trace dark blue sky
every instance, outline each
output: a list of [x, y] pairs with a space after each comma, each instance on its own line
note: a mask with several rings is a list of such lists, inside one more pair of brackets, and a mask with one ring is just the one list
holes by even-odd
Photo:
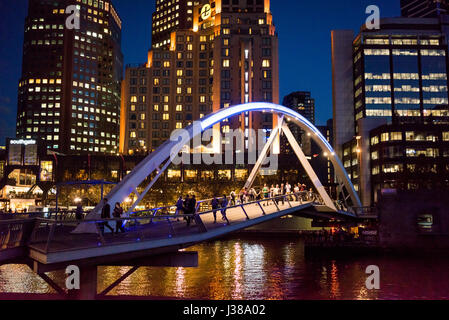
[[[272, 10], [279, 37], [280, 61], [280, 98], [293, 91], [311, 91], [316, 101], [317, 123], [321, 124], [332, 117], [332, 100], [330, 31], [334, 29], [353, 29], [357, 31], [366, 19], [365, 8], [373, 3], [380, 7], [382, 17], [400, 16], [399, 0], [272, 0]], [[24, 20], [27, 12], [27, 0], [0, 0], [0, 143], [4, 143], [4, 137], [15, 137], [15, 124], [17, 105], [17, 86], [21, 71], [21, 64]], [[125, 58], [125, 63], [138, 63], [146, 61], [147, 51], [150, 46], [151, 24], [151, 15], [154, 9], [154, 0], [115, 0], [114, 2], [123, 21], [123, 37], [122, 48]]]

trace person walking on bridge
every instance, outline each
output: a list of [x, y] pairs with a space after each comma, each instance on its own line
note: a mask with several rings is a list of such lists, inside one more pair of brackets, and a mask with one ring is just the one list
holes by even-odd
[[[121, 217], [123, 213], [123, 208], [121, 207], [119, 202], [118, 201], [115, 205], [113, 212], [113, 217], [116, 218], [121, 218]], [[116, 224], [115, 233], [117, 234], [119, 233], [119, 229], [122, 233], [125, 233], [125, 229], [123, 227], [123, 221], [121, 220], [116, 220]]]
[[234, 190], [232, 192], [231, 190], [230, 197], [230, 204], [234, 206], [235, 204], [236, 206], [236, 194]]
[[[197, 203], [195, 195], [193, 195], [192, 198], [190, 198], [188, 205], [188, 212], [191, 216], [192, 215], [196, 214], [196, 203]], [[188, 217], [187, 224], [187, 226], [190, 226], [191, 220], [194, 217]]]
[[[101, 214], [101, 219], [110, 219], [111, 217], [111, 208], [109, 204], [108, 205], [108, 200], [109, 199], [105, 198], [103, 200], [103, 206]], [[112, 232], [110, 233], [114, 233], [114, 232], [113, 228], [109, 225], [107, 221], [103, 221], [99, 224], [101, 232], [103, 235], [104, 233], [104, 229], [105, 227], [109, 229]]]
[[75, 213], [76, 220], [79, 221], [83, 220], [83, 208], [81, 203], [78, 203]]
[[[176, 209], [175, 216], [179, 217], [178, 216], [182, 213], [180, 212], [183, 212], [184, 207], [184, 203], [182, 197], [183, 196], [180, 196], [176, 204]], [[177, 221], [179, 221], [179, 218], [177, 218]]]
[[[264, 199], [268, 199], [269, 198], [269, 194], [270, 190], [267, 185], [268, 184], [264, 184], [264, 186], [262, 190], [263, 195]], [[265, 206], [265, 204], [262, 205]]]
[[228, 201], [226, 195], [224, 195], [221, 204], [222, 209], [221, 212], [222, 216], [222, 220], [227, 221], [228, 226], [230, 223], [227, 217], [226, 213], [228, 205]]
[[189, 195], [186, 195], [185, 199], [183, 203], [183, 214], [185, 215], [184, 220], [188, 221], [187, 222], [187, 226], [191, 225], [190, 224], [190, 217], [186, 215], [188, 215], [190, 214], [189, 209], [190, 199]]
[[214, 225], [217, 221], [217, 211], [219, 208], [219, 202], [216, 197], [214, 197], [211, 203], [212, 208], [213, 212], [214, 220]]

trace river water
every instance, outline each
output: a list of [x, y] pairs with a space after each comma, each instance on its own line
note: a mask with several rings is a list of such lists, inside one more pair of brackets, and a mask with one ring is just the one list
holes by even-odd
[[[221, 240], [202, 244], [188, 249], [199, 253], [199, 268], [140, 268], [112, 291], [109, 295], [121, 295], [197, 299], [362, 299], [449, 299], [449, 259], [444, 259], [437, 256], [422, 258], [409, 258], [390, 256], [375, 256], [344, 258], [320, 258], [304, 256], [304, 246], [302, 240], [294, 238], [280, 239], [269, 236], [260, 239], [242, 239]], [[0, 293], [53, 293], [48, 285], [25, 266], [19, 265], [0, 266]], [[98, 289], [102, 290], [128, 271], [129, 267], [100, 267], [98, 273]], [[367, 290], [365, 284], [366, 279], [365, 268], [370, 265], [376, 265], [380, 267], [381, 290]], [[64, 284], [64, 274], [60, 272], [48, 274], [59, 284]]]

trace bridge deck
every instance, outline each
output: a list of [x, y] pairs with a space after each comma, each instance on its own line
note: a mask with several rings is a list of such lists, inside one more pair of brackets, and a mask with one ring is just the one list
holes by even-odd
[[[139, 220], [139, 226], [129, 226], [126, 233], [114, 234], [106, 233], [103, 240], [98, 234], [71, 234], [78, 224], [74, 222], [61, 224], [55, 223], [53, 232], [52, 226], [42, 222], [29, 245], [31, 257], [43, 263], [52, 263], [101, 256], [118, 254], [126, 252], [147, 250], [173, 246], [186, 247], [195, 243], [208, 240], [220, 236], [289, 214], [314, 206], [312, 202], [286, 201], [284, 203], [280, 200], [277, 205], [271, 200], [260, 203], [252, 203], [226, 209], [226, 215], [230, 223], [229, 225], [222, 218], [221, 210], [216, 211], [217, 223], [214, 223], [214, 217], [212, 212], [199, 214], [200, 221], [193, 221], [189, 227], [183, 218], [158, 216], [152, 219], [148, 217]], [[111, 226], [116, 222], [111, 222]]]

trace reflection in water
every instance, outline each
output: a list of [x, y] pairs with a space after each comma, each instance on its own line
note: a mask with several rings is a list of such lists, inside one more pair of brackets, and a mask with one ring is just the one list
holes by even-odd
[[330, 291], [332, 299], [338, 299], [340, 296], [339, 287], [338, 268], [335, 261], [332, 261], [331, 264], [331, 272], [330, 270], [331, 276], [331, 286]]
[[[168, 297], [221, 300], [226, 299], [449, 299], [449, 260], [438, 259], [383, 257], [335, 259], [317, 258], [304, 258], [304, 249], [301, 240], [293, 239], [273, 239], [246, 240], [228, 240], [205, 243], [188, 249], [199, 253], [199, 268], [152, 268], [142, 267], [111, 291], [109, 295], [132, 295], [152, 297]], [[54, 293], [52, 289], [26, 266], [18, 265], [0, 266], [0, 292], [21, 293]], [[99, 267], [98, 292], [102, 291], [128, 271], [130, 267]], [[367, 290], [365, 286], [366, 275], [365, 270], [367, 265], [379, 265], [381, 272], [381, 290]], [[57, 283], [64, 285], [64, 272], [48, 274]]]
[[181, 298], [184, 297], [185, 291], [185, 276], [186, 272], [185, 268], [176, 268], [175, 276], [176, 296]]

